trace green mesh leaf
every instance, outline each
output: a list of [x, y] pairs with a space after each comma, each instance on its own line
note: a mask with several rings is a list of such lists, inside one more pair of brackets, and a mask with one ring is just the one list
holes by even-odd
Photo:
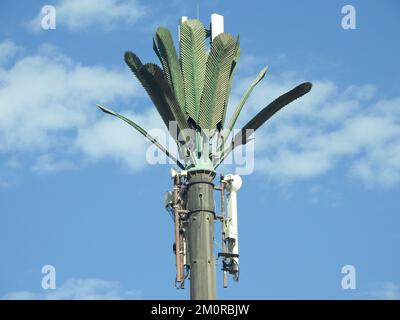
[[156, 32], [153, 45], [163, 67], [165, 77], [175, 95], [177, 101], [180, 107], [183, 112], [185, 109], [185, 103], [184, 84], [179, 61], [177, 54], [170, 31], [165, 28], [159, 27]]
[[230, 74], [229, 78], [229, 82], [227, 92], [225, 104], [225, 106], [221, 122], [221, 123], [224, 128], [226, 113], [227, 109], [229, 100], [229, 97], [232, 86], [234, 75], [240, 56], [240, 45], [239, 34], [236, 39], [234, 53], [234, 57], [232, 62]]
[[133, 121], [104, 106], [97, 104], [97, 105], [103, 112], [117, 117], [129, 124], [144, 136], [148, 139], [155, 145], [164, 153], [174, 161], [181, 169], [185, 169], [184, 165], [178, 160], [163, 146], [152, 136], [144, 129]]
[[243, 127], [235, 136], [233, 140], [225, 149], [221, 157], [215, 165], [215, 169], [221, 164], [226, 156], [236, 147], [243, 144], [243, 145], [247, 143], [252, 132], [254, 132], [277, 112], [290, 103], [306, 94], [311, 90], [312, 86], [311, 82], [306, 82], [299, 85], [298, 86], [282, 95], [269, 104], [264, 108]]
[[126, 53], [125, 51], [124, 59], [127, 64], [131, 70], [132, 72], [136, 74], [136, 71], [143, 65], [141, 61], [133, 52], [127, 51]]
[[227, 135], [231, 132], [244, 105], [251, 93], [255, 87], [264, 77], [268, 69], [268, 67], [264, 67], [250, 85], [249, 87], [243, 95], [239, 103], [236, 107], [234, 112], [227, 126], [226, 125], [227, 130], [228, 128]]
[[151, 63], [147, 63], [140, 68], [139, 73], [143, 75], [150, 84], [154, 87], [160, 92], [164, 99], [165, 103], [162, 107], [168, 109], [172, 113], [174, 118], [177, 122], [178, 127], [182, 130], [188, 127], [187, 123], [186, 118], [178, 103], [176, 98], [169, 85], [165, 79], [163, 72], [159, 66], [155, 64]]
[[197, 122], [201, 128], [211, 129], [215, 128], [217, 124], [221, 122], [225, 108], [226, 97], [228, 92], [229, 78], [231, 70], [232, 62], [234, 58], [235, 48], [235, 41], [232, 36], [226, 33], [222, 33], [217, 36], [212, 43], [210, 52], [206, 64], [206, 69], [204, 87], [201, 98], [199, 114]]
[[202, 23], [197, 20], [187, 20], [180, 26], [180, 55], [184, 82], [186, 106], [186, 112], [193, 120], [197, 121], [200, 104], [201, 95], [203, 90], [207, 55], [206, 57], [205, 38], [205, 29]]
[[167, 128], [170, 121], [175, 121], [174, 115], [168, 105], [163, 93], [161, 89], [154, 79], [154, 77], [146, 71], [143, 67], [143, 65], [138, 57], [134, 53], [127, 51], [124, 57], [127, 64], [135, 75], [146, 91], [154, 104], [162, 119]]

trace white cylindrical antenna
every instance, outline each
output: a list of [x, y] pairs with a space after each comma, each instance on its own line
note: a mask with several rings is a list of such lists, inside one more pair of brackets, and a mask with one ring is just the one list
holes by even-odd
[[179, 18], [178, 31], [178, 41], [180, 41], [180, 28], [181, 24], [183, 24], [187, 19], [188, 21], [188, 17], [186, 16], [181, 16], [180, 20]]
[[[242, 184], [242, 180], [240, 176], [232, 174], [227, 174], [224, 179], [227, 184], [227, 189], [228, 193], [227, 198], [228, 222], [228, 233], [227, 231], [228, 245], [229, 253], [236, 255], [240, 254], [239, 253], [238, 248], [238, 227], [237, 204], [237, 200], [236, 193], [240, 188]], [[231, 271], [237, 276], [239, 264], [239, 257], [234, 257], [230, 260], [234, 262], [232, 266]]]
[[213, 41], [215, 37], [224, 32], [224, 17], [221, 15], [214, 13], [211, 16], [211, 41]]

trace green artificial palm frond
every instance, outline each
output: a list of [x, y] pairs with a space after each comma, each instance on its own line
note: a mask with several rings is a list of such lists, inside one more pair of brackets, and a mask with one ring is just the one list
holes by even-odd
[[205, 39], [205, 29], [202, 23], [198, 20], [187, 20], [180, 26], [180, 56], [185, 90], [186, 112], [193, 120], [197, 121], [200, 104], [201, 95], [203, 90], [207, 56], [206, 54]]
[[277, 112], [284, 107], [290, 103], [306, 94], [311, 90], [312, 86], [311, 82], [306, 82], [299, 85], [298, 86], [282, 95], [269, 104], [264, 108], [243, 127], [235, 136], [232, 142], [225, 149], [222, 155], [219, 159], [215, 166], [216, 169], [219, 166], [227, 155], [236, 147], [243, 144], [243, 145], [250, 141], [249, 137], [254, 132]]
[[165, 108], [169, 109], [173, 115], [174, 119], [177, 121], [178, 129], [182, 130], [188, 127], [187, 121], [185, 116], [179, 105], [175, 96], [165, 78], [163, 72], [159, 66], [152, 63], [148, 63], [143, 65], [139, 71], [148, 80], [153, 83], [153, 87], [157, 87], [162, 94], [164, 98], [166, 103]]
[[221, 121], [222, 127], [225, 127], [225, 121], [226, 113], [228, 105], [230, 92], [232, 87], [232, 84], [235, 72], [240, 56], [240, 42], [239, 35], [238, 35], [235, 42], [234, 57], [232, 62], [230, 74], [229, 78], [229, 82], [226, 96], [224, 112], [223, 111], [223, 116]]
[[311, 90], [312, 86], [311, 82], [306, 82], [297, 86], [291, 90], [282, 95], [276, 99], [263, 109], [244, 126], [242, 130], [244, 131], [247, 129], [256, 130], [275, 114], [277, 112], [285, 106], [306, 94]]
[[186, 110], [185, 109], [185, 103], [184, 84], [179, 61], [175, 47], [173, 41], [172, 36], [169, 30], [165, 28], [159, 27], [156, 32], [153, 44], [153, 48], [158, 56], [163, 67], [165, 77], [172, 89], [175, 95], [177, 101], [182, 111]]
[[233, 113], [229, 122], [227, 126], [226, 136], [230, 135], [229, 134], [232, 130], [243, 107], [248, 98], [255, 87], [264, 77], [266, 73], [268, 70], [268, 66], [261, 70], [257, 76], [250, 85], [246, 91], [243, 95], [239, 103], [236, 107], [234, 113]]
[[136, 75], [136, 71], [143, 65], [140, 59], [133, 52], [127, 51], [126, 53], [125, 51], [124, 59], [127, 64], [133, 73]]
[[124, 57], [127, 64], [132, 71], [140, 82], [148, 94], [154, 104], [162, 119], [167, 128], [169, 127], [169, 121], [175, 121], [174, 115], [168, 105], [163, 92], [157, 83], [152, 75], [144, 68], [142, 63], [138, 57], [134, 53], [127, 51]]
[[162, 145], [152, 136], [144, 129], [140, 126], [131, 120], [115, 112], [110, 109], [98, 104], [97, 105], [103, 112], [117, 117], [124, 121], [130, 125], [138, 131], [155, 145], [164, 153], [176, 163], [180, 168], [184, 170], [185, 166], [175, 157]]
[[208, 58], [206, 64], [206, 72], [205, 76], [204, 87], [201, 98], [199, 114], [197, 123], [201, 128], [210, 129], [214, 129], [221, 121], [224, 113], [226, 97], [228, 92], [229, 78], [231, 70], [232, 62], [234, 58], [235, 48], [235, 41], [232, 36], [227, 33], [221, 33], [213, 40]]
[[[159, 50], [156, 43], [155, 38], [153, 38], [153, 50], [156, 54], [160, 62], [162, 63], [162, 59], [163, 59]], [[167, 78], [167, 75], [166, 76]]]

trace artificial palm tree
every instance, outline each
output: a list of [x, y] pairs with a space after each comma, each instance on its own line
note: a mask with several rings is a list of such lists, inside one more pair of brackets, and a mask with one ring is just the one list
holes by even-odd
[[[229, 138], [244, 105], [254, 88], [265, 77], [268, 67], [263, 68], [245, 92], [234, 110], [230, 119], [226, 122], [226, 112], [231, 89], [240, 54], [239, 37], [235, 38], [227, 33], [221, 33], [213, 39], [209, 51], [206, 45], [207, 30], [199, 20], [186, 20], [180, 27], [179, 53], [177, 53], [170, 31], [159, 26], [153, 39], [153, 48], [162, 66], [152, 63], [143, 63], [133, 52], [127, 51], [124, 58], [126, 63], [147, 92], [158, 111], [164, 123], [168, 128], [172, 121], [176, 121], [178, 133], [172, 135], [176, 142], [180, 160], [175, 157], [144, 129], [131, 120], [103, 106], [98, 105], [101, 110], [122, 119], [146, 137], [175, 162], [180, 168], [189, 172], [186, 209], [191, 212], [187, 230], [190, 254], [191, 286], [192, 298], [210, 299], [215, 297], [215, 269], [212, 251], [213, 227], [214, 216], [209, 213], [214, 211], [212, 191], [208, 186], [212, 183], [216, 169], [230, 152], [237, 146], [246, 144], [249, 140], [249, 136], [278, 111], [286, 105], [310, 91], [311, 83], [303, 83], [278, 98], [264, 108], [252, 119], [231, 139]], [[217, 145], [216, 152], [210, 152], [209, 143]], [[203, 291], [192, 292], [192, 287], [203, 287]], [[194, 180], [200, 189], [190, 188]], [[204, 182], [203, 190], [199, 186], [199, 182]], [[209, 284], [203, 286], [203, 281]]]

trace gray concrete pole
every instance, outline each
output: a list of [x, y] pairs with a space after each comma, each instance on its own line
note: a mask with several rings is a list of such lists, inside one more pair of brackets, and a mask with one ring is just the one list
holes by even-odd
[[193, 300], [211, 300], [216, 299], [216, 271], [215, 258], [213, 252], [214, 230], [214, 215], [215, 211], [214, 204], [214, 188], [213, 179], [216, 173], [206, 170], [200, 170], [196, 171], [188, 171], [187, 209], [189, 210], [188, 227], [187, 233], [190, 265], [190, 298]]

